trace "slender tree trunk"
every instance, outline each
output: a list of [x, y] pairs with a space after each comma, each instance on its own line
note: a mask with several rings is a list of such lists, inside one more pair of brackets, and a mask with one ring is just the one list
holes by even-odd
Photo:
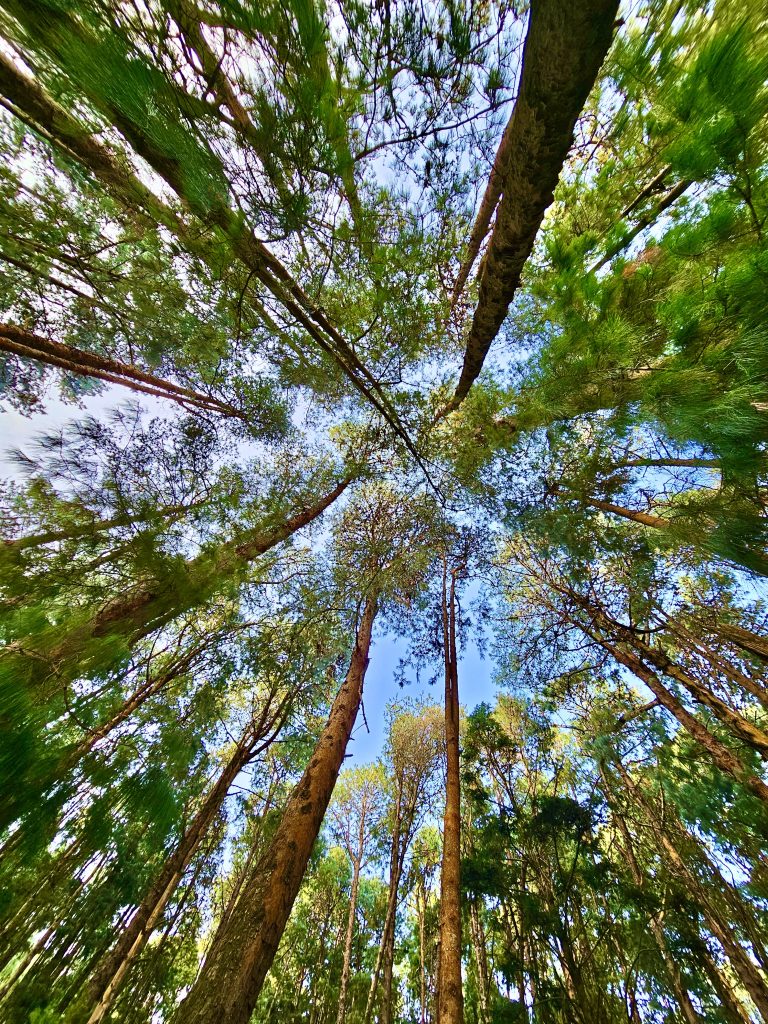
[[[676, 999], [687, 1024], [703, 1024], [691, 1001], [690, 995], [683, 982], [682, 975], [669, 949], [663, 928], [657, 916], [654, 914], [649, 917], [649, 925], [669, 978]], [[601, 764], [600, 772], [604, 790], [613, 818], [622, 834], [624, 842], [624, 849], [633, 879], [638, 888], [644, 888], [645, 879], [635, 855], [632, 838], [623, 816], [616, 807], [608, 777]]]
[[106, 1017], [132, 963], [144, 947], [191, 860], [214, 820], [236, 776], [256, 753], [255, 747], [263, 730], [255, 729], [242, 738], [226, 766], [187, 829], [175, 850], [165, 863], [150, 889], [111, 951], [95, 969], [89, 987], [95, 1005], [87, 1024], [98, 1024]]
[[611, 246], [603, 257], [590, 268], [591, 273], [598, 271], [617, 255], [624, 250], [637, 235], [657, 221], [660, 216], [679, 198], [690, 188], [693, 182], [687, 179], [683, 179], [671, 188], [661, 199], [651, 211], [641, 217], [633, 228], [622, 237], [621, 241]]
[[[239, 541], [225, 543], [212, 555], [206, 552], [189, 561], [174, 580], [156, 580], [135, 586], [126, 593], [107, 602], [86, 622], [70, 629], [65, 638], [57, 642], [32, 663], [25, 658], [32, 682], [42, 682], [54, 672], [58, 685], [84, 669], [80, 656], [84, 645], [94, 638], [109, 636], [123, 637], [134, 643], [174, 617], [202, 603], [249, 563], [315, 520], [342, 494], [354, 477], [349, 475], [313, 505], [302, 510], [272, 529], [256, 528]], [[9, 645], [6, 656], [14, 657], [15, 653]]]
[[422, 889], [419, 904], [418, 918], [419, 938], [419, 986], [420, 1008], [420, 1024], [426, 1024], [427, 1008], [426, 973], [426, 960], [425, 951], [426, 947], [425, 928], [426, 900], [426, 891]]
[[657, 839], [660, 849], [672, 870], [686, 887], [697, 908], [703, 915], [708, 927], [723, 948], [737, 976], [757, 1008], [763, 1020], [768, 1022], [768, 986], [757, 968], [733, 934], [732, 927], [724, 921], [695, 873], [689, 869], [662, 824], [637, 785], [618, 759], [615, 764], [631, 799], [643, 811], [644, 817]]
[[768, 735], [761, 729], [735, 711], [719, 698], [707, 687], [696, 680], [668, 656], [663, 649], [647, 644], [628, 630], [621, 630], [622, 639], [634, 648], [647, 662], [682, 685], [696, 701], [709, 709], [718, 720], [722, 722], [734, 736], [760, 753], [764, 758], [768, 757]]
[[706, 641], [692, 633], [675, 620], [670, 620], [669, 628], [672, 635], [679, 639], [694, 651], [702, 655], [712, 667], [717, 669], [737, 686], [749, 693], [768, 711], [768, 689], [756, 678], [743, 672], [728, 659], [719, 652], [713, 649]]
[[196, 982], [174, 1016], [175, 1024], [247, 1024], [275, 954], [300, 886], [338, 776], [361, 700], [376, 605], [376, 598], [370, 595], [365, 604], [348, 673], [335, 699], [330, 716], [303, 776], [291, 794], [280, 824], [268, 848], [252, 869], [226, 919], [219, 928]]
[[608, 512], [629, 520], [638, 524], [658, 529], [669, 529], [670, 523], [667, 519], [648, 513], [634, 510], [595, 498], [590, 497], [585, 499], [585, 503], [602, 511]]
[[768, 803], [768, 786], [744, 766], [743, 762], [724, 744], [690, 713], [662, 683], [658, 676], [638, 658], [604, 640], [597, 640], [620, 663], [624, 665], [643, 680], [659, 701], [706, 751], [720, 770], [734, 778], [762, 800]]
[[720, 1001], [722, 1010], [728, 1024], [750, 1024], [749, 1016], [709, 952], [706, 942], [702, 940], [698, 953], [705, 970]]
[[353, 859], [353, 873], [344, 948], [342, 972], [340, 982], [337, 1024], [344, 1024], [346, 1016], [351, 959], [358, 894], [361, 863], [364, 854], [365, 828], [365, 816], [361, 814], [357, 854]]
[[476, 899], [472, 898], [469, 902], [470, 920], [470, 931], [478, 978], [478, 993], [480, 1008], [480, 1024], [490, 1024], [490, 1011], [489, 1006], [490, 984], [485, 934], [479, 912]]
[[132, 515], [121, 515], [105, 520], [95, 519], [93, 522], [60, 530], [50, 530], [37, 534], [24, 536], [2, 542], [7, 551], [21, 551], [59, 541], [91, 537], [115, 528], [145, 523], [152, 523], [182, 515], [201, 507], [204, 502], [197, 502], [186, 505], [182, 504], [162, 507], [149, 513]]
[[446, 791], [443, 831], [443, 851], [441, 868], [440, 913], [440, 950], [438, 971], [437, 1024], [463, 1024], [461, 900], [460, 883], [460, 849], [461, 829], [460, 806], [460, 752], [459, 748], [460, 712], [458, 689], [458, 664], [456, 644], [456, 569], [451, 574], [450, 592], [448, 592], [447, 569], [444, 556], [443, 581], [443, 632], [445, 656]]
[[117, 384], [138, 392], [170, 400], [190, 409], [197, 409], [239, 419], [248, 419], [245, 413], [215, 398], [162, 379], [133, 365], [44, 338], [15, 325], [0, 323], [0, 350], [62, 369], [68, 372], [99, 379], [111, 384]]

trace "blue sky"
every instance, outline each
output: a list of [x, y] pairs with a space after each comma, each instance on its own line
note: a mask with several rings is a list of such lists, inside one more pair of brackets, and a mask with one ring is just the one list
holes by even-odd
[[[369, 732], [366, 728], [362, 713], [358, 717], [349, 749], [350, 756], [345, 766], [358, 765], [375, 759], [383, 748], [385, 729], [385, 709], [388, 702], [402, 697], [421, 698], [441, 706], [444, 697], [442, 679], [430, 687], [426, 682], [416, 683], [414, 674], [409, 685], [401, 689], [395, 679], [398, 662], [405, 654], [407, 645], [405, 641], [390, 634], [375, 634], [364, 689], [364, 710]], [[491, 661], [482, 659], [474, 642], [470, 640], [460, 660], [459, 679], [459, 697], [464, 710], [469, 713], [480, 703], [493, 700], [496, 689], [492, 681], [493, 667]]]

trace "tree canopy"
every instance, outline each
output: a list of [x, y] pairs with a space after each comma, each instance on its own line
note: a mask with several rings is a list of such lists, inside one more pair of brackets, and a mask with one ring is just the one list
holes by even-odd
[[[768, 338], [768, 12], [762, 3], [678, 0], [280, 0], [0, 0], [0, 405], [32, 440], [7, 439], [0, 504], [0, 1018], [12, 1024], [750, 1024], [768, 1021]], [[401, 659], [386, 685], [383, 749], [347, 764], [366, 721], [368, 667], [395, 650]]]

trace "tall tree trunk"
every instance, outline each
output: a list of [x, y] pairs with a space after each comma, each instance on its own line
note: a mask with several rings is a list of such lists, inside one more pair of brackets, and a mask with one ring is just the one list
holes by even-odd
[[[496, 222], [480, 270], [479, 297], [467, 343], [461, 375], [454, 394], [444, 412], [454, 409], [463, 401], [480, 372], [489, 349], [508, 311], [545, 212], [551, 203], [557, 182], [572, 142], [574, 126], [596, 78], [611, 41], [619, 0], [582, 0], [578, 3], [563, 3], [559, 0], [533, 0], [523, 55], [520, 85], [509, 129], [502, 142], [503, 168], [494, 166], [492, 189], [503, 193], [496, 209]], [[488, 210], [493, 204], [493, 196], [481, 206], [481, 217], [488, 221]], [[482, 221], [476, 234], [485, 234]]]
[[190, 409], [196, 409], [246, 420], [246, 414], [230, 405], [215, 398], [162, 379], [133, 365], [44, 338], [15, 325], [0, 323], [0, 350], [62, 369], [68, 372], [99, 379], [111, 384], [117, 384], [138, 392], [170, 400]]
[[683, 686], [696, 701], [709, 709], [713, 714], [734, 736], [760, 753], [763, 758], [768, 757], [768, 734], [735, 711], [719, 698], [707, 687], [695, 679], [678, 664], [672, 660], [662, 648], [645, 643], [638, 635], [629, 630], [621, 628], [620, 633], [623, 642], [633, 647], [644, 660]]
[[344, 1024], [346, 1016], [348, 991], [355, 920], [358, 896], [361, 865], [364, 853], [365, 831], [365, 816], [363, 813], [360, 822], [357, 853], [353, 860], [353, 873], [344, 948], [342, 969], [339, 992], [339, 1002], [337, 1024]]
[[750, 1024], [749, 1016], [709, 952], [706, 941], [702, 941], [698, 953], [707, 975], [720, 1000], [722, 1010], [728, 1024]]
[[768, 803], [768, 785], [746, 768], [741, 760], [680, 703], [678, 699], [665, 687], [657, 675], [637, 657], [617, 647], [604, 639], [597, 641], [621, 664], [628, 668], [649, 687], [659, 701], [678, 721], [682, 726], [707, 752], [717, 767], [726, 774], [734, 778], [762, 800]]
[[689, 869], [669, 835], [638, 785], [633, 781], [621, 762], [617, 760], [615, 764], [630, 798], [635, 805], [640, 808], [647, 823], [658, 841], [660, 851], [674, 874], [680, 879], [707, 923], [709, 928], [724, 950], [737, 976], [757, 1008], [763, 1020], [768, 1022], [768, 985], [758, 969], [735, 937], [729, 923], [724, 921], [695, 872]]
[[[399, 778], [395, 810], [395, 818], [390, 853], [390, 863], [387, 905], [383, 929], [368, 995], [363, 1019], [366, 1024], [371, 1021], [377, 989], [381, 977], [384, 987], [379, 1017], [379, 1024], [388, 1024], [391, 1013], [391, 989], [398, 893], [404, 855], [401, 851], [402, 817], [402, 802], [403, 794], [401, 781]], [[390, 989], [387, 993], [387, 983]]]
[[735, 645], [745, 652], [759, 659], [764, 662], [768, 662], [768, 638], [754, 632], [741, 626], [723, 622], [705, 623], [707, 630]]
[[447, 567], [444, 555], [443, 570], [443, 635], [445, 658], [446, 795], [443, 828], [443, 850], [441, 867], [440, 910], [440, 949], [438, 971], [437, 1010], [437, 1024], [463, 1024], [461, 899], [460, 884], [460, 851], [461, 829], [460, 806], [460, 752], [459, 748], [460, 712], [458, 689], [458, 664], [456, 642], [456, 569], [451, 573], [450, 592], [448, 590]]
[[490, 987], [490, 979], [487, 955], [486, 940], [476, 898], [472, 898], [469, 902], [470, 920], [470, 932], [476, 966], [478, 981], [479, 1012], [480, 1024], [490, 1024], [490, 1009], [489, 1005]]
[[[223, 543], [214, 554], [205, 552], [186, 563], [175, 579], [161, 579], [137, 585], [126, 593], [107, 602], [89, 619], [71, 629], [28, 666], [32, 682], [44, 682], [53, 672], [59, 685], [75, 674], [84, 670], [80, 656], [84, 646], [92, 639], [107, 636], [123, 637], [133, 644], [172, 618], [202, 603], [258, 556], [265, 553], [320, 516], [349, 486], [354, 476], [350, 474], [314, 504], [304, 509], [272, 528], [256, 528], [239, 540]], [[15, 653], [8, 647], [6, 656], [14, 657]]]
[[88, 1020], [88, 1024], [99, 1024], [107, 1015], [132, 963], [145, 946], [165, 907], [220, 809], [232, 783], [240, 771], [259, 751], [257, 746], [273, 728], [274, 720], [268, 723], [266, 709], [259, 722], [253, 723], [237, 745], [232, 756], [182, 837], [177, 847], [165, 863], [150, 889], [111, 951], [95, 969], [88, 989], [96, 1004]]
[[[690, 995], [683, 982], [682, 975], [670, 951], [663, 928], [655, 913], [649, 917], [649, 925], [669, 978], [676, 999], [687, 1024], [702, 1024], [702, 1020], [694, 1008]], [[602, 763], [600, 771], [604, 792], [613, 818], [622, 834], [624, 850], [633, 879], [638, 888], [644, 888], [645, 878], [635, 855], [633, 842], [626, 822], [616, 806], [611, 786]]]
[[115, 528], [146, 523], [150, 524], [167, 519], [178, 517], [202, 507], [204, 502], [166, 506], [144, 513], [119, 515], [105, 520], [94, 519], [92, 522], [58, 530], [49, 530], [35, 534], [2, 541], [5, 551], [17, 552], [59, 541], [74, 540], [81, 538], [90, 538]]
[[301, 883], [334, 788], [360, 704], [376, 608], [376, 596], [369, 596], [364, 607], [348, 672], [335, 700], [328, 720], [305, 772], [291, 794], [280, 824], [268, 848], [251, 870], [236, 901], [219, 928], [196, 982], [174, 1016], [175, 1024], [247, 1024], [273, 960]]

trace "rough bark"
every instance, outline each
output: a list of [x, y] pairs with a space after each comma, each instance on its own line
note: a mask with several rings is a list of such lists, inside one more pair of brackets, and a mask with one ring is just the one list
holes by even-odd
[[567, 5], [557, 0], [533, 0], [524, 51], [520, 86], [505, 147], [507, 158], [501, 176], [502, 197], [497, 206], [496, 221], [480, 271], [479, 297], [468, 339], [460, 379], [446, 412], [462, 403], [477, 376], [513, 298], [545, 212], [551, 203], [559, 176], [572, 142], [574, 127], [610, 45], [618, 4], [617, 0], [585, 0]]
[[707, 751], [713, 762], [721, 771], [737, 780], [761, 800], [768, 803], [768, 785], [748, 770], [737, 756], [688, 711], [664, 685], [656, 674], [636, 656], [619, 648], [607, 641], [601, 641], [604, 648], [621, 664], [628, 668], [649, 687], [661, 704], [675, 717], [684, 729]]
[[440, 937], [437, 996], [437, 1024], [462, 1024], [463, 1020], [461, 899], [460, 882], [460, 847], [461, 829], [460, 806], [460, 777], [458, 667], [456, 640], [456, 572], [452, 572], [449, 590], [447, 576], [447, 569], [444, 561], [443, 590], [443, 630], [445, 662], [446, 795], [443, 828], [443, 850], [441, 868], [439, 933]]
[[233, 754], [172, 854], [166, 861], [154, 882], [113, 948], [96, 968], [89, 984], [89, 990], [95, 1004], [87, 1024], [98, 1024], [106, 1017], [132, 963], [145, 946], [192, 858], [209, 829], [224, 800], [235, 777], [256, 753], [255, 747], [263, 732], [263, 722], [262, 727], [251, 730], [239, 742]]
[[616, 767], [633, 802], [642, 809], [646, 821], [657, 839], [660, 850], [672, 871], [683, 883], [707, 922], [707, 926], [723, 948], [737, 976], [757, 1008], [763, 1020], [768, 1022], [768, 986], [756, 966], [736, 939], [728, 922], [722, 920], [718, 910], [710, 899], [709, 895], [694, 871], [690, 870], [644, 795], [621, 763], [617, 761]]
[[318, 834], [337, 779], [361, 700], [376, 605], [375, 596], [367, 599], [358, 630], [355, 647], [345, 680], [336, 697], [329, 718], [306, 770], [291, 794], [280, 824], [268, 848], [251, 870], [237, 899], [219, 928], [196, 983], [173, 1017], [176, 1024], [245, 1024], [249, 1021], [300, 887], [313, 846]]
[[746, 628], [733, 624], [721, 622], [705, 624], [706, 629], [744, 651], [746, 653], [758, 658], [762, 661], [768, 662], [768, 639]]
[[62, 369], [68, 372], [121, 385], [135, 391], [170, 400], [190, 409], [197, 409], [239, 419], [248, 419], [245, 413], [215, 398], [160, 378], [133, 365], [47, 339], [14, 325], [2, 323], [0, 327], [0, 350]]
[[353, 873], [344, 948], [342, 970], [339, 991], [339, 1004], [337, 1020], [337, 1024], [344, 1024], [346, 1016], [353, 938], [359, 888], [360, 872], [364, 852], [365, 832], [365, 818], [362, 814], [359, 829], [357, 854], [353, 859]]

